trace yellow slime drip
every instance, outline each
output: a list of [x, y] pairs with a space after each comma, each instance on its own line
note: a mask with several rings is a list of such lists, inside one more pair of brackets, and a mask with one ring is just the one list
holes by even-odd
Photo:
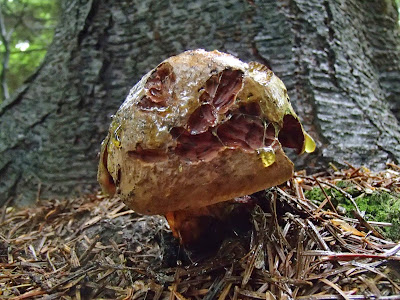
[[114, 133], [113, 142], [115, 146], [115, 147], [120, 148], [121, 148], [121, 142], [120, 137], [121, 125], [120, 125], [115, 129]]
[[316, 148], [316, 146], [315, 142], [312, 137], [305, 132], [304, 131], [305, 141], [305, 149], [304, 147], [305, 152], [310, 153], [314, 152]]
[[121, 146], [121, 142], [119, 140], [113, 139], [113, 144], [114, 142], [115, 147], [120, 148]]
[[264, 166], [264, 167], [268, 167], [274, 163], [275, 161], [275, 154], [272, 148], [263, 148], [257, 150], [262, 162]]

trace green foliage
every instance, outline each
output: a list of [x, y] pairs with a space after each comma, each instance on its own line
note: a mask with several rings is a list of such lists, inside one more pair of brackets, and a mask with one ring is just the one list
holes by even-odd
[[[6, 72], [6, 80], [10, 94], [24, 82], [35, 70], [39, 66], [45, 55], [48, 47], [52, 40], [59, 13], [59, 1], [55, 0], [0, 0], [1, 9], [4, 20], [6, 34], [10, 34], [9, 43], [10, 54], [8, 70]], [[5, 46], [2, 42], [0, 45], [0, 61], [3, 62], [5, 51]], [[0, 65], [0, 73], [2, 69], [2, 65]]]
[[[371, 191], [360, 191], [357, 187], [346, 181], [342, 181], [337, 184], [337, 186], [343, 189], [353, 197], [358, 206], [361, 211], [365, 212], [364, 218], [368, 221], [389, 222], [393, 224], [393, 226], [384, 228], [383, 234], [388, 238], [395, 240], [400, 240], [400, 195], [395, 193], [389, 193], [386, 191], [379, 190]], [[340, 206], [345, 208], [347, 217], [352, 217], [352, 212], [354, 208], [353, 204], [338, 190], [331, 188], [323, 189], [330, 198], [335, 207]], [[305, 192], [305, 196], [318, 204], [325, 200], [325, 196], [319, 187], [316, 187], [311, 190]]]
[[400, 0], [395, 0], [395, 2], [398, 12], [398, 22], [400, 26]]

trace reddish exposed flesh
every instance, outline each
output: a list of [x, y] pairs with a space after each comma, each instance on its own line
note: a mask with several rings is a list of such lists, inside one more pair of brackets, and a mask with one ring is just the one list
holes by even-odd
[[[177, 141], [177, 146], [175, 149], [175, 153], [180, 156], [192, 161], [201, 160], [209, 160], [216, 156], [218, 152], [226, 147], [233, 148], [240, 148], [245, 151], [252, 152], [257, 149], [271, 145], [275, 139], [275, 128], [271, 123], [265, 130], [261, 116], [252, 116], [256, 113], [261, 111], [257, 103], [249, 103], [233, 112], [231, 118], [222, 124], [213, 127], [208, 125], [207, 131], [198, 134], [194, 134], [182, 127], [172, 129], [171, 134]], [[199, 119], [191, 116], [190, 120], [194, 121]], [[193, 126], [200, 126], [193, 123], [189, 128]], [[243, 111], [250, 112], [244, 115]], [[247, 109], [245, 106], [249, 106]]]
[[[170, 133], [178, 142], [175, 150], [176, 154], [190, 160], [209, 160], [216, 156], [220, 150], [226, 146], [233, 147], [241, 147], [247, 150], [251, 151], [251, 147], [249, 147], [245, 140], [247, 139], [249, 144], [255, 147], [262, 144], [263, 131], [263, 127], [261, 123], [262, 135], [259, 134], [259, 127], [255, 124], [247, 124], [250, 126], [241, 131], [238, 125], [235, 127], [233, 123], [229, 125], [230, 120], [226, 124], [226, 129], [222, 128], [222, 132], [226, 132], [226, 138], [227, 144], [221, 143], [220, 137], [216, 137], [213, 133], [217, 127], [218, 114], [225, 114], [233, 103], [242, 87], [243, 72], [239, 70], [226, 69], [216, 75], [212, 75], [207, 81], [202, 89], [203, 93], [200, 95], [199, 102], [203, 104], [194, 111], [190, 116], [187, 125], [187, 130], [183, 128], [173, 128]], [[258, 111], [255, 104], [250, 110], [253, 112], [261, 112], [258, 106]], [[254, 133], [249, 133], [249, 130], [254, 130]], [[241, 137], [234, 137], [237, 135]]]
[[226, 69], [222, 72], [218, 87], [216, 91], [215, 96], [213, 99], [212, 103], [216, 109], [220, 113], [226, 113], [234, 102], [238, 93], [242, 89], [243, 72], [239, 70]]
[[134, 159], [138, 159], [144, 162], [150, 163], [154, 162], [158, 162], [166, 160], [168, 157], [167, 153], [165, 151], [157, 149], [144, 149], [139, 145], [138, 144], [135, 151], [128, 151], [128, 156], [134, 158]]
[[273, 143], [276, 139], [275, 132], [275, 128], [273, 124], [271, 123], [269, 123], [266, 129], [265, 133], [264, 142], [264, 146], [267, 146], [265, 147], [272, 145]]
[[171, 87], [175, 81], [175, 75], [172, 66], [168, 63], [163, 63], [158, 66], [156, 70], [151, 74], [149, 78], [145, 84], [145, 88], [146, 94], [139, 102], [139, 106], [144, 109], [149, 109], [153, 107], [159, 108], [162, 107], [166, 107], [168, 99], [171, 97]]
[[[220, 151], [226, 147], [233, 148], [240, 148], [245, 151], [252, 152], [257, 149], [271, 145], [276, 140], [275, 133], [275, 127], [262, 117], [262, 111], [257, 101], [244, 104], [234, 111], [229, 111], [242, 87], [244, 73], [240, 70], [226, 69], [218, 74], [213, 75], [206, 81], [199, 99], [200, 105], [189, 117], [186, 128], [180, 127], [172, 128], [170, 133], [177, 142], [175, 149], [170, 150], [179, 156], [191, 161], [210, 160], [218, 155]], [[156, 108], [165, 106], [170, 92], [169, 88], [175, 79], [171, 64], [163, 63], [155, 70], [145, 85], [147, 92], [139, 104], [144, 109]], [[283, 133], [279, 133], [279, 139], [284, 147], [302, 148], [304, 138], [298, 121], [285, 115]], [[155, 149], [138, 149], [129, 152], [129, 156], [148, 162], [164, 161], [168, 156], [166, 152]], [[231, 115], [229, 119], [218, 125], [218, 115], [222, 115], [223, 120], [227, 115]], [[264, 124], [268, 124], [267, 129]]]
[[283, 128], [279, 131], [278, 139], [283, 147], [286, 147], [296, 149], [298, 153], [301, 153], [304, 143], [304, 137], [302, 129], [300, 122], [296, 118], [289, 114], [286, 114], [283, 119]]
[[234, 120], [231, 119], [218, 127], [217, 134], [221, 141], [225, 146], [235, 148], [239, 147], [246, 151], [252, 151], [251, 147], [249, 147], [245, 141], [247, 132], [245, 126], [241, 123], [236, 124]]
[[260, 118], [255, 118], [250, 116], [239, 114], [234, 114], [228, 121], [218, 127], [217, 135], [221, 140], [223, 144], [229, 147], [240, 147], [247, 151], [253, 151], [259, 148], [264, 147], [264, 126]]
[[245, 105], [243, 105], [239, 108], [239, 112], [246, 115], [255, 116], [261, 116], [261, 109], [258, 103], [256, 102], [250, 102]]
[[163, 86], [162, 81], [159, 76], [155, 76], [157, 77], [151, 78], [150, 77], [145, 86], [148, 92], [149, 97], [153, 102], [158, 103], [163, 102], [163, 92], [162, 90]]
[[[205, 160], [206, 161], [210, 160], [217, 156], [220, 151], [226, 147], [233, 148], [240, 148], [245, 151], [252, 152], [260, 148], [267, 147], [273, 144], [276, 139], [275, 134], [275, 126], [270, 122], [265, 130], [262, 118], [239, 113], [247, 108], [242, 107], [237, 111], [232, 113], [232, 117], [221, 125], [212, 127], [207, 123], [207, 130], [198, 134], [194, 134], [182, 127], [173, 127], [170, 133], [177, 142], [177, 146], [172, 150], [179, 156], [191, 161]], [[295, 148], [300, 153], [303, 147], [304, 139], [302, 129], [299, 121], [290, 115], [284, 116], [284, 126], [279, 133], [278, 138], [283, 147]], [[154, 149], [143, 149], [139, 147], [134, 151], [129, 151], [129, 156], [147, 162], [154, 162], [166, 160], [168, 156], [165, 151]], [[256, 106], [251, 105], [253, 111], [257, 111]], [[193, 124], [194, 128], [201, 125]]]
[[196, 135], [192, 135], [185, 130], [182, 132], [182, 129], [178, 129], [174, 131], [181, 131], [182, 133], [177, 138], [178, 144], [175, 149], [175, 153], [180, 156], [192, 161], [201, 160], [210, 160], [216, 156], [223, 146], [216, 137], [212, 134], [210, 130], [206, 132]]
[[216, 124], [217, 118], [215, 110], [210, 104], [203, 104], [194, 111], [191, 115], [188, 121], [188, 130], [191, 134], [196, 135], [207, 131], [209, 127], [215, 126]]
[[239, 70], [226, 69], [216, 75], [213, 75], [208, 79], [203, 88], [203, 93], [201, 94], [199, 99], [200, 103], [207, 103], [212, 104], [216, 111], [221, 114], [226, 113], [234, 102], [238, 93], [242, 87], [243, 76], [243, 72]]
[[248, 144], [250, 148], [255, 149], [257, 149], [265, 146], [263, 141], [264, 137], [264, 127], [260, 120], [257, 120], [260, 122], [252, 122], [249, 124], [247, 126], [248, 131], [245, 138], [246, 143]]
[[207, 81], [204, 88], [204, 91], [200, 97], [200, 99], [199, 99], [201, 103], [210, 103], [215, 96], [218, 86], [221, 75], [221, 73], [217, 75], [212, 75]]
[[159, 103], [152, 101], [152, 99], [151, 98], [147, 96], [143, 96], [138, 104], [141, 109], [146, 110], [150, 110], [153, 108], [165, 108], [165, 103], [161, 102], [157, 102]]

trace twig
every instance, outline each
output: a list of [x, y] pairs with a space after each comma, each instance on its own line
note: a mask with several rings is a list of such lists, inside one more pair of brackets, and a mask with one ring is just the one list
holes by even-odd
[[361, 224], [361, 225], [365, 226], [368, 230], [372, 231], [372, 233], [376, 236], [381, 239], [384, 239], [384, 237], [374, 228], [357, 212], [355, 211], [353, 211], [353, 215], [358, 219]]
[[95, 236], [93, 240], [89, 246], [85, 251], [79, 258], [81, 265], [85, 265], [86, 264], [86, 260], [88, 256], [95, 246], [100, 237], [98, 235], [96, 236]]
[[[357, 204], [351, 195], [342, 189], [333, 184], [329, 183], [329, 182], [318, 180], [319, 182], [328, 186], [334, 189], [335, 189], [341, 193], [348, 199], [350, 200], [358, 213], [361, 214], [361, 212], [359, 209]], [[316, 182], [317, 180], [314, 178], [309, 176], [297, 175], [296, 176], [298, 177], [311, 180]]]
[[329, 251], [314, 250], [310, 250], [308, 251], [304, 251], [302, 254], [305, 256], [327, 256], [323, 259], [330, 260], [345, 261], [349, 261], [357, 259], [364, 259], [368, 258], [375, 259], [384, 259], [391, 260], [400, 261], [400, 256], [390, 256], [383, 254], [375, 254], [353, 253], [337, 253]]
[[0, 222], [1, 225], [5, 220], [6, 212], [7, 212], [7, 208], [12, 200], [13, 198], [14, 197], [9, 197], [5, 203], [4, 204], [2, 208]]
[[317, 213], [322, 209], [326, 202], [326, 201], [329, 202], [330, 205], [333, 211], [337, 214], [337, 211], [330, 199], [330, 198], [326, 193], [318, 179], [315, 176], [314, 178], [315, 180], [318, 185], [323, 193], [325, 197], [325, 202], [324, 200], [318, 208], [316, 212]]
[[345, 300], [349, 300], [349, 299], [345, 293], [341, 290], [339, 286], [333, 283], [325, 278], [320, 278], [322, 279], [318, 279], [322, 282], [328, 285], [338, 292]]

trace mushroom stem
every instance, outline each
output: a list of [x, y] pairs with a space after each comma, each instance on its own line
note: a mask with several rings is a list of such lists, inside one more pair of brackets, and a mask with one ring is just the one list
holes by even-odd
[[178, 238], [185, 247], [194, 249], [215, 247], [220, 244], [224, 237], [239, 227], [246, 227], [249, 223], [249, 217], [252, 207], [254, 206], [252, 201], [239, 201], [231, 200], [195, 209], [178, 210], [166, 213], [166, 218], [174, 237]]

